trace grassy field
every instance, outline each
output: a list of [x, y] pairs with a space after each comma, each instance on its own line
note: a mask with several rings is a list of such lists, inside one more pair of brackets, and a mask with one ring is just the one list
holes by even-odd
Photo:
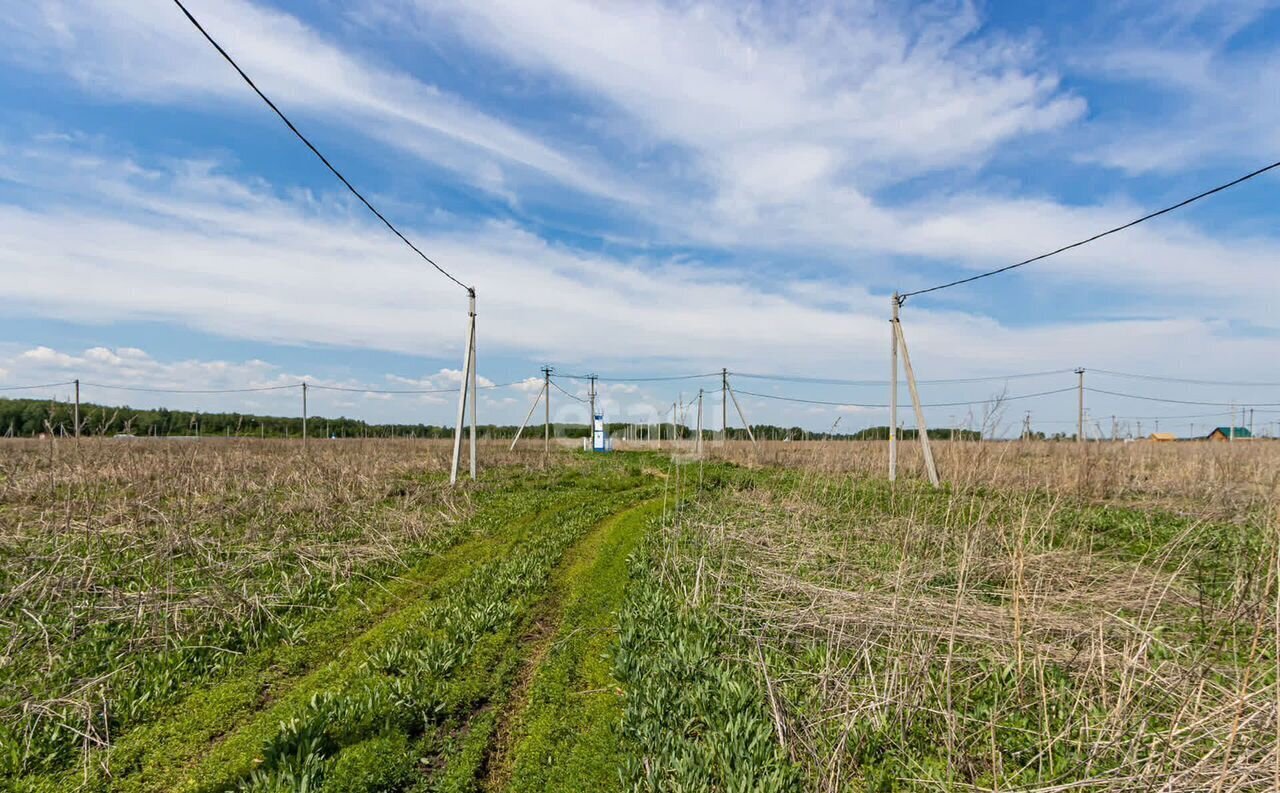
[[1280, 597], [1280, 444], [939, 444], [945, 489], [922, 487], [909, 452], [896, 486], [883, 479], [883, 444], [737, 444], [711, 448], [705, 460], [646, 451], [602, 456], [485, 446], [481, 482], [448, 488], [445, 445], [420, 441], [276, 442], [113, 442], [11, 442], [0, 448], [0, 788], [24, 791], [911, 790], [1270, 790], [1280, 787]]

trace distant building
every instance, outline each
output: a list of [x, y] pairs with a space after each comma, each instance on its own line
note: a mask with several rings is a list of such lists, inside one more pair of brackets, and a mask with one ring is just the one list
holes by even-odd
[[1176, 441], [1176, 435], [1173, 433], [1163, 433], [1158, 432], [1150, 434], [1150, 440], [1156, 442], [1171, 442]]
[[1252, 437], [1248, 428], [1242, 427], [1215, 427], [1205, 439], [1213, 441], [1228, 441], [1233, 439], [1249, 439]]

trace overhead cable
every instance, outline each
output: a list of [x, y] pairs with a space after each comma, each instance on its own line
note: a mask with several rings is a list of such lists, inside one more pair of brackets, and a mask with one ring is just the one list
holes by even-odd
[[160, 388], [107, 384], [81, 381], [82, 386], [112, 390], [136, 392], [186, 394], [211, 394], [234, 393], [261, 392], [296, 388], [300, 387], [302, 383], [292, 383], [283, 385], [218, 389], [194, 389]]
[[[1224, 407], [1231, 407], [1242, 404], [1238, 402], [1223, 402], [1183, 400], [1155, 397], [1117, 392], [1089, 387], [1085, 387], [1085, 391], [1119, 397], [1155, 402], [1203, 406]], [[1280, 406], [1280, 402], [1247, 402], [1248, 406], [1255, 407], [1259, 406], [1272, 407]]]
[[1279, 167], [1280, 161], [1276, 161], [1226, 183], [1217, 186], [1174, 204], [1076, 242], [1013, 264], [975, 275], [927, 288], [899, 294], [899, 304], [903, 302], [909, 297], [929, 293], [968, 283], [1006, 272], [1053, 256], [1127, 229], [1235, 186]]
[[[1011, 396], [995, 397], [990, 399], [954, 402], [924, 403], [920, 407], [949, 407], [968, 406], [1028, 399], [1076, 391], [1076, 387], [1065, 387], [1065, 388], [1035, 393]], [[823, 405], [839, 407], [888, 408], [888, 404], [877, 404], [855, 403], [844, 401], [830, 401], [806, 399], [764, 394], [735, 389], [736, 393], [767, 399], [807, 404]]]
[[64, 386], [67, 385], [74, 385], [75, 381], [67, 381], [34, 385], [18, 386], [12, 386], [0, 387], [0, 391], [36, 390], [40, 389]]
[[424, 260], [440, 273], [470, 293], [473, 290], [424, 253], [363, 196], [285, 115], [273, 101], [269, 98], [265, 94], [227, 52], [205, 29], [180, 0], [174, 0], [176, 5], [203, 36], [232, 67], [249, 86], [271, 109], [286, 125], [345, 186], [362, 203], [391, 231]]
[[[887, 380], [854, 380], [771, 374], [747, 373], [730, 371], [729, 376], [785, 382], [833, 385], [866, 386], [885, 386], [891, 383]], [[956, 384], [1003, 381], [1008, 380], [1032, 378], [1071, 373], [1074, 369], [1058, 369], [1045, 371], [964, 378], [918, 380], [916, 384]]]
[[1280, 382], [1219, 381], [1200, 379], [1181, 378], [1165, 376], [1130, 373], [1101, 369], [1091, 369], [1087, 370], [1091, 374], [1099, 374], [1116, 377], [1150, 381], [1200, 385], [1210, 385], [1240, 387], [1280, 387]]

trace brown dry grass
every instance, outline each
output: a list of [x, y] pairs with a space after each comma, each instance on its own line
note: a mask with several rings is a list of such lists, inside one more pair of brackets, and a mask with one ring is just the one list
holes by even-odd
[[743, 663], [760, 667], [788, 754], [803, 765], [815, 790], [863, 790], [890, 783], [905, 789], [1132, 790], [1280, 790], [1280, 489], [1280, 443], [1192, 444], [936, 443], [935, 453], [950, 488], [933, 492], [922, 480], [918, 452], [904, 448], [902, 479], [894, 489], [885, 482], [886, 443], [738, 444], [707, 451], [757, 470], [740, 485], [690, 510], [669, 532], [686, 588], [714, 601], [742, 636]]

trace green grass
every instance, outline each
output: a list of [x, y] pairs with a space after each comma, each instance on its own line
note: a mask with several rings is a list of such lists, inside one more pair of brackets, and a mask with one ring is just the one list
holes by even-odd
[[563, 591], [560, 624], [545, 662], [537, 668], [523, 710], [517, 715], [516, 742], [509, 761], [511, 766], [509, 791], [605, 791], [622, 789], [619, 771], [628, 752], [621, 734], [623, 701], [621, 685], [612, 673], [612, 654], [616, 639], [616, 620], [625, 596], [628, 557], [635, 551], [653, 521], [661, 515], [661, 501], [650, 501], [609, 518], [589, 539], [575, 548], [557, 585]]

